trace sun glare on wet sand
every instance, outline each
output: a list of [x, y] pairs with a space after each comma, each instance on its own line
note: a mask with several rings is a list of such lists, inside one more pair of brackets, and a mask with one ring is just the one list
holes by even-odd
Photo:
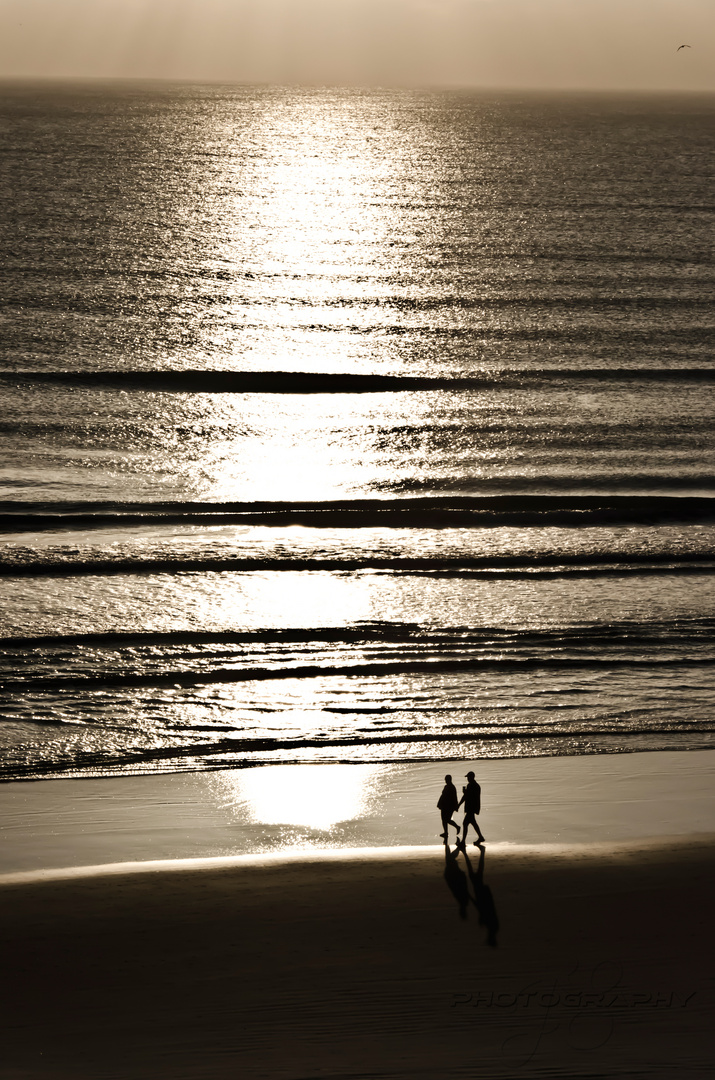
[[278, 824], [327, 830], [337, 823], [356, 819], [368, 809], [378, 776], [386, 770], [384, 766], [365, 767], [347, 770], [341, 765], [296, 765], [292, 766], [268, 766], [259, 770], [233, 771], [217, 774], [217, 783], [224, 794], [237, 811], [244, 811], [250, 820], [271, 825]]

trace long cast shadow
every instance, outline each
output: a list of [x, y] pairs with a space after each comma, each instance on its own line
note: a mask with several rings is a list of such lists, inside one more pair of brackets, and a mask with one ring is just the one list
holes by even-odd
[[466, 919], [468, 905], [471, 898], [466, 875], [458, 864], [457, 859], [459, 848], [455, 848], [452, 852], [447, 841], [445, 844], [445, 866], [444, 875], [446, 883], [458, 902], [461, 919]]
[[497, 933], [500, 925], [491, 889], [484, 881], [485, 847], [479, 846], [479, 861], [475, 871], [465, 846], [462, 850], [467, 868], [467, 872], [472, 886], [472, 899], [478, 911], [479, 924], [487, 929], [487, 944], [492, 947], [497, 947]]
[[[492, 892], [484, 880], [485, 856], [485, 848], [479, 845], [479, 859], [475, 869], [465, 846], [458, 844], [452, 851], [445, 841], [445, 862], [444, 877], [448, 886], [458, 903], [460, 917], [466, 920], [470, 901], [477, 908], [479, 925], [485, 927], [487, 934], [486, 943], [491, 947], [497, 947], [497, 935], [500, 925]], [[458, 857], [460, 850], [464, 856], [467, 873], [462, 870], [458, 863]]]

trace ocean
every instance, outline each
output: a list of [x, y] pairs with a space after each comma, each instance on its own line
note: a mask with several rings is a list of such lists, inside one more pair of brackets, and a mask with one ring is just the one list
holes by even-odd
[[0, 342], [0, 780], [224, 769], [283, 763], [379, 763], [703, 749], [715, 746], [715, 460], [713, 450], [713, 96], [492, 94], [468, 92], [64, 82], [0, 84], [2, 338]]

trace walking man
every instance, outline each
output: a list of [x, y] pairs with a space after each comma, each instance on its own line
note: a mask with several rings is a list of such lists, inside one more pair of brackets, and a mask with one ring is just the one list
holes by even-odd
[[466, 843], [466, 838], [469, 825], [472, 825], [478, 837], [475, 846], [479, 846], [484, 840], [477, 818], [481, 808], [481, 787], [476, 781], [474, 771], [466, 773], [468, 782], [463, 789], [463, 795], [457, 807], [464, 805], [465, 814], [461, 842], [464, 847]]
[[453, 813], [457, 810], [459, 805], [456, 787], [453, 784], [451, 775], [445, 775], [445, 784], [437, 804], [438, 809], [440, 810], [443, 830], [440, 835], [448, 840], [448, 826], [452, 825], [456, 830], [458, 838], [461, 827], [452, 820]]

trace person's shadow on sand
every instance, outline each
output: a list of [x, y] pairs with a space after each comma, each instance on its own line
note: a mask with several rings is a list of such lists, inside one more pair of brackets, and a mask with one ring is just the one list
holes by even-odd
[[492, 947], [497, 947], [497, 933], [499, 929], [499, 921], [491, 889], [484, 882], [485, 848], [480, 846], [478, 864], [475, 871], [465, 848], [461, 849], [467, 866], [467, 872], [472, 886], [473, 894], [472, 898], [478, 912], [479, 924], [487, 929], [487, 944]]
[[[492, 947], [496, 947], [499, 921], [491, 889], [484, 882], [485, 848], [479, 847], [479, 860], [475, 870], [464, 847], [458, 846], [452, 851], [445, 842], [445, 865], [444, 878], [459, 905], [460, 918], [466, 919], [469, 902], [473, 902], [477, 909], [479, 924], [487, 929], [487, 944]], [[467, 871], [466, 875], [457, 862], [460, 849], [464, 855]], [[470, 894], [468, 879], [473, 887]]]
[[466, 919], [467, 915], [467, 909], [469, 902], [472, 898], [469, 892], [467, 876], [457, 863], [458, 847], [452, 852], [447, 842], [445, 842], [445, 865], [444, 876], [448, 886], [458, 902], [461, 918]]

